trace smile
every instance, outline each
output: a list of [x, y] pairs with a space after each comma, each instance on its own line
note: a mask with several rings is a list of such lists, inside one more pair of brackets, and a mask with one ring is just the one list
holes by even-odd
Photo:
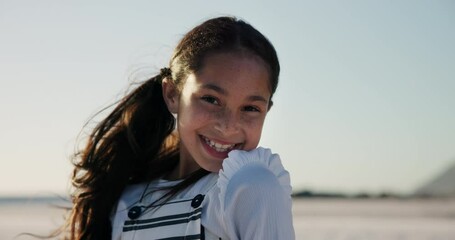
[[237, 144], [222, 144], [209, 139], [203, 136], [201, 136], [202, 138], [205, 142], [208, 145], [216, 151], [221, 153], [229, 151], [233, 149], [236, 145]]

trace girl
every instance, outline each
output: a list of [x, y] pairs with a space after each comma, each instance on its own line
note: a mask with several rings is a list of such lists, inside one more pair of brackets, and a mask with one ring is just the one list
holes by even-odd
[[76, 159], [73, 175], [74, 192], [72, 196], [73, 206], [68, 224], [69, 239], [284, 239], [294, 239], [291, 211], [291, 190], [288, 172], [282, 168], [279, 156], [266, 149], [257, 147], [266, 115], [272, 105], [272, 97], [277, 87], [280, 68], [276, 52], [271, 44], [261, 33], [245, 22], [231, 17], [220, 17], [206, 21], [186, 34], [177, 46], [167, 68], [163, 68], [159, 74], [145, 82], [121, 100], [115, 108], [93, 131], [86, 146]]

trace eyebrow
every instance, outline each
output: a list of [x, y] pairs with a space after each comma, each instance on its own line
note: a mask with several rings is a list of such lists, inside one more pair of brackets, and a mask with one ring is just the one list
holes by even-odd
[[213, 90], [223, 95], [228, 95], [226, 91], [220, 87], [216, 85], [212, 84], [205, 84], [201, 87], [203, 88]]
[[[216, 85], [212, 84], [205, 84], [201, 87], [203, 88], [212, 90], [217, 92], [223, 95], [228, 95], [227, 91], [220, 87]], [[253, 95], [248, 97], [248, 100], [253, 101], [260, 101], [266, 103], [268, 103], [268, 100], [263, 97], [259, 95]]]

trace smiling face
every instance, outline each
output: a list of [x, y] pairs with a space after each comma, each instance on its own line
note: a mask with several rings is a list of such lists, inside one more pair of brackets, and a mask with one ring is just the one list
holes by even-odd
[[178, 130], [181, 141], [180, 146], [180, 157], [179, 176], [184, 176], [200, 168], [213, 172], [218, 172], [221, 168], [222, 162], [227, 156], [229, 151], [234, 149], [251, 150], [258, 146], [264, 121], [269, 108], [271, 93], [268, 69], [262, 60], [250, 54], [240, 53], [219, 53], [207, 56], [201, 70], [188, 76], [180, 91], [167, 81], [163, 82], [164, 97], [170, 111], [177, 114]]

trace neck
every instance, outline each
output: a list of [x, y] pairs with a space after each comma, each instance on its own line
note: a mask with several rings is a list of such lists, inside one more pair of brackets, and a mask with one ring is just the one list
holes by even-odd
[[185, 155], [184, 153], [182, 154], [182, 150], [181, 148], [180, 155], [180, 159], [178, 163], [174, 169], [168, 174], [164, 177], [164, 179], [169, 180], [175, 180], [184, 179], [196, 171], [200, 169], [200, 166], [193, 161], [195, 160], [189, 161], [181, 157], [185, 157], [181, 155]]

